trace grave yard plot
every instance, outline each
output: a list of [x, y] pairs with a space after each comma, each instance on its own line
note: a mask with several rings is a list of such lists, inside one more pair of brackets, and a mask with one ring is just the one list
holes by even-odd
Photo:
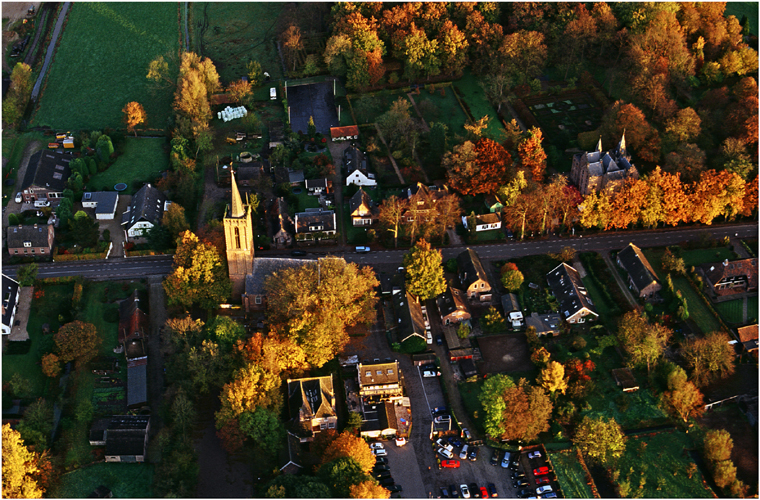
[[337, 113], [333, 95], [333, 81], [317, 83], [287, 87], [287, 101], [290, 108], [290, 116], [291, 130], [296, 133], [300, 132], [304, 134], [308, 132], [309, 117], [313, 117], [317, 132], [329, 137], [331, 128], [339, 125]]
[[604, 110], [586, 93], [581, 91], [574, 91], [555, 96], [542, 96], [526, 98], [523, 102], [533, 115], [540, 125], [546, 138], [561, 151], [571, 147], [571, 142], [576, 141], [579, 133], [595, 130], [599, 127]]

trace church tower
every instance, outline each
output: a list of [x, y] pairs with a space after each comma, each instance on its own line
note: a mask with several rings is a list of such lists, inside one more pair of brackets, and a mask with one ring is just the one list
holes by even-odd
[[250, 204], [243, 204], [233, 173], [231, 171], [231, 190], [232, 196], [231, 205], [227, 207], [223, 220], [229, 276], [232, 286], [233, 299], [239, 299], [244, 291], [246, 274], [252, 274], [254, 252], [253, 229]]

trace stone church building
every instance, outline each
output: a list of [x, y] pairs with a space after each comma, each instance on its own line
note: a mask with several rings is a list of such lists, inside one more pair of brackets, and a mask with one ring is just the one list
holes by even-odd
[[626, 149], [624, 132], [618, 147], [603, 153], [601, 136], [595, 151], [576, 154], [573, 159], [570, 175], [570, 180], [577, 185], [580, 192], [583, 196], [604, 190], [614, 191], [628, 178], [638, 179], [639, 175], [635, 166], [630, 163], [631, 157]]

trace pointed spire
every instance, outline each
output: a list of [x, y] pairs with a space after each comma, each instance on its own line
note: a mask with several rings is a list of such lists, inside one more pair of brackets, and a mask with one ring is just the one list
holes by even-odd
[[627, 153], [625, 141], [625, 128], [618, 148], [620, 156], [627, 156]]
[[241, 217], [245, 216], [245, 211], [235, 179], [234, 172], [231, 171], [231, 183], [232, 199], [230, 217]]
[[596, 151], [601, 153], [602, 151], [602, 139], [601, 134], [596, 148]]

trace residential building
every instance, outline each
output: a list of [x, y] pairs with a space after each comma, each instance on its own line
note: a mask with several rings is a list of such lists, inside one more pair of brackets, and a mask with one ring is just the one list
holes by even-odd
[[369, 172], [367, 168], [367, 161], [365, 156], [356, 146], [351, 146], [344, 151], [344, 165], [346, 169], [346, 186], [353, 184], [360, 186], [368, 186], [373, 187], [377, 185], [375, 175]]
[[499, 213], [488, 213], [486, 214], [477, 215], [474, 217], [475, 231], [478, 232], [486, 231], [490, 230], [501, 229], [502, 222]]
[[460, 253], [457, 258], [460, 286], [470, 300], [486, 303], [490, 302], [492, 297], [492, 288], [484, 268], [477, 254], [474, 250], [468, 248], [464, 252]]
[[309, 179], [305, 181], [305, 184], [308, 194], [319, 195], [323, 193], [327, 194], [330, 193], [330, 186], [332, 182], [325, 178], [320, 179]]
[[466, 295], [464, 291], [449, 286], [444, 292], [436, 298], [436, 303], [440, 316], [442, 324], [446, 325], [453, 324], [457, 324], [463, 321], [471, 319], [471, 314], [466, 299]]
[[129, 238], [136, 238], [145, 236], [149, 229], [161, 223], [164, 211], [168, 210], [169, 202], [163, 192], [149, 184], [145, 185], [133, 195], [131, 203], [122, 217], [122, 224]]
[[548, 335], [550, 334], [554, 336], [559, 335], [561, 331], [560, 330], [562, 319], [560, 315], [555, 313], [538, 315], [540, 314], [534, 312], [525, 319], [527, 328], [533, 327], [539, 337]]
[[377, 207], [375, 207], [370, 197], [361, 187], [349, 200], [349, 212], [353, 226], [370, 226], [378, 219], [378, 212]]
[[331, 429], [337, 430], [337, 421], [336, 402], [332, 375], [327, 376], [287, 380], [288, 404], [291, 418], [298, 427], [302, 442], [311, 441], [315, 435], [324, 430]]
[[579, 153], [574, 156], [570, 176], [571, 181], [577, 185], [580, 192], [584, 196], [594, 192], [605, 190], [613, 191], [621, 186], [626, 179], [638, 179], [639, 175], [636, 167], [630, 163], [631, 159], [626, 147], [624, 133], [621, 140], [616, 148], [603, 153], [601, 136], [599, 140], [595, 151]]
[[399, 400], [403, 395], [403, 376], [400, 370], [398, 361], [390, 361], [386, 362], [360, 363], [357, 366], [359, 393], [360, 398], [370, 397], [376, 400]]
[[731, 299], [743, 294], [756, 296], [758, 288], [758, 277], [757, 258], [751, 258], [732, 261], [726, 260], [721, 263], [711, 263], [700, 266], [699, 270], [705, 279], [705, 288], [709, 297], [714, 301], [718, 302]]
[[487, 195], [485, 199], [485, 205], [487, 209], [488, 207], [489, 212], [499, 214], [503, 208], [503, 205], [496, 195]]
[[436, 202], [441, 198], [449, 193], [447, 185], [439, 185], [426, 186], [420, 182], [415, 185], [407, 188], [402, 195], [408, 200], [409, 205], [406, 211], [402, 217], [402, 221], [409, 223], [422, 220], [427, 220], [432, 217]]
[[71, 173], [69, 166], [70, 161], [74, 158], [72, 154], [62, 149], [43, 150], [33, 155], [29, 160], [27, 169], [21, 187], [22, 198], [25, 203], [30, 203], [36, 201], [56, 201], [60, 198]]
[[407, 291], [393, 295], [393, 301], [396, 318], [395, 330], [397, 342], [401, 343], [414, 336], [426, 339], [426, 331], [425, 322], [422, 311], [422, 306], [412, 294]]
[[616, 258], [617, 262], [628, 274], [628, 286], [635, 292], [639, 298], [646, 300], [651, 300], [662, 287], [653, 268], [639, 247], [630, 242], [629, 245], [618, 253]]
[[2, 335], [9, 335], [14, 323], [20, 295], [20, 286], [17, 281], [2, 273], [2, 320], [1, 331]]
[[231, 172], [231, 204], [226, 207], [223, 220], [229, 278], [232, 285], [232, 296], [237, 299], [243, 295], [246, 277], [252, 272], [254, 257], [254, 237], [253, 233], [254, 227], [252, 222], [251, 207], [247, 198], [244, 204], [235, 181], [235, 174]]
[[332, 141], [336, 141], [353, 140], [358, 139], [359, 129], [357, 125], [350, 125], [352, 126], [334, 127], [330, 127], [330, 132]]
[[273, 237], [273, 242], [276, 248], [283, 248], [288, 247], [292, 244], [294, 231], [294, 226], [293, 221], [287, 210], [287, 204], [283, 196], [274, 200], [272, 214], [275, 219], [273, 226], [276, 231]]
[[105, 432], [105, 462], [144, 462], [147, 450], [147, 445], [150, 428], [150, 415], [119, 415], [113, 416], [109, 425]]
[[521, 311], [520, 305], [516, 295], [513, 293], [505, 293], [501, 295], [501, 299], [503, 311], [505, 318], [509, 313]]
[[150, 327], [148, 316], [140, 306], [140, 301], [138, 291], [134, 290], [132, 294], [126, 299], [121, 301], [119, 305], [119, 318], [118, 341], [122, 345], [134, 339], [146, 338]]
[[265, 160], [261, 161], [257, 161], [249, 164], [242, 164], [237, 167], [235, 175], [238, 188], [251, 188], [255, 183], [257, 181], [269, 172], [269, 160]]
[[246, 313], [258, 310], [264, 310], [267, 305], [267, 301], [265, 287], [265, 281], [269, 277], [284, 269], [298, 267], [315, 262], [297, 259], [287, 258], [259, 258], [254, 259], [252, 272], [245, 277], [245, 292], [242, 297], [242, 301], [245, 308]]
[[97, 192], [83, 192], [82, 203], [83, 208], [95, 208], [95, 218], [98, 220], [114, 220], [119, 197], [118, 192], [102, 191]]
[[758, 349], [758, 325], [756, 322], [755, 324], [744, 326], [737, 329], [737, 336], [745, 352], [752, 353], [757, 357]]
[[127, 407], [136, 409], [146, 404], [148, 400], [147, 395], [147, 355], [133, 359], [127, 359]]
[[295, 171], [288, 169], [288, 180], [292, 186], [297, 186], [300, 184], [305, 182], [304, 174], [303, 170], [299, 170]]
[[295, 231], [297, 240], [306, 240], [323, 239], [336, 234], [336, 219], [334, 211], [330, 210], [314, 209], [307, 209], [305, 212], [297, 213], [295, 217]]
[[595, 309], [593, 302], [589, 297], [577, 270], [566, 263], [562, 263], [547, 274], [547, 281], [549, 286], [557, 300], [560, 306], [560, 312], [567, 323], [584, 323], [586, 320], [593, 321], [599, 316]]
[[23, 225], [8, 227], [6, 240], [8, 248], [9, 255], [13, 256], [17, 255], [48, 256], [52, 254], [55, 233], [53, 224], [41, 225], [35, 224], [32, 226], [23, 226]]

